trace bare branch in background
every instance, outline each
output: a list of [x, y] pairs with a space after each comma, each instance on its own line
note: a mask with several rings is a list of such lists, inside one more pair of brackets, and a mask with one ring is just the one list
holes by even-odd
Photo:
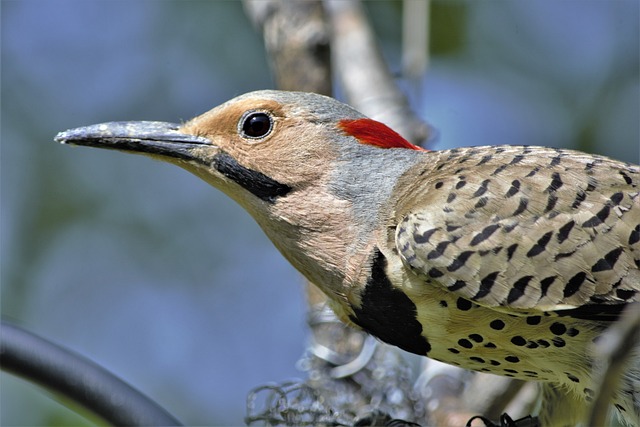
[[402, 61], [403, 77], [412, 81], [418, 82], [422, 81], [428, 68], [429, 56], [429, 35], [428, 26], [430, 14], [430, 0], [404, 0], [403, 5], [403, 21], [402, 28], [403, 48]]
[[364, 114], [388, 125], [408, 140], [417, 144], [423, 144], [429, 137], [429, 127], [424, 121], [417, 117], [410, 107], [407, 98], [399, 89], [383, 59], [372, 30], [365, 15], [360, 2], [355, 0], [329, 0], [325, 2], [332, 28], [332, 39], [331, 43], [334, 72], [339, 80], [349, 103]]
[[330, 56], [330, 34], [324, 15], [324, 9], [321, 1], [246, 0], [244, 0], [244, 7], [253, 24], [262, 31], [266, 48], [278, 89], [284, 90], [313, 92], [331, 96], [332, 92]]

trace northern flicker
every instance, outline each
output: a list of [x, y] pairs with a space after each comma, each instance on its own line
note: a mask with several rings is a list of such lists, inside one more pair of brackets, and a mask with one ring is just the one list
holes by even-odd
[[[543, 426], [576, 425], [594, 394], [593, 373], [601, 363], [590, 352], [591, 345], [626, 307], [640, 308], [640, 166], [570, 150], [524, 146], [487, 146], [430, 151], [414, 146], [386, 126], [333, 99], [310, 93], [260, 91], [243, 95], [181, 125], [161, 122], [114, 122], [73, 129], [57, 135], [58, 142], [139, 153], [179, 165], [230, 196], [251, 214], [286, 259], [325, 293], [339, 318], [407, 351], [470, 369], [542, 383], [545, 392], [540, 417]], [[612, 402], [612, 410], [629, 425], [640, 425], [640, 349], [636, 350]]]

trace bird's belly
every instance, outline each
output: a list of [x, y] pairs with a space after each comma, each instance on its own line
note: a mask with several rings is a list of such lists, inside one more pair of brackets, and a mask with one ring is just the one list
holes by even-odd
[[589, 355], [592, 341], [604, 329], [579, 320], [546, 314], [522, 316], [504, 313], [483, 307], [462, 298], [456, 298], [444, 293], [438, 298], [421, 299], [417, 301], [418, 319], [423, 327], [423, 333], [431, 345], [428, 357], [467, 369], [526, 380], [548, 381], [565, 384], [585, 396], [592, 395], [591, 380], [593, 361]]

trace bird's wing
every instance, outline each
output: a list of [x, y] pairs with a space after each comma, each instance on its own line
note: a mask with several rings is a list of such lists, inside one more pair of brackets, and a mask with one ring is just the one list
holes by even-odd
[[571, 151], [531, 147], [502, 147], [498, 146], [451, 150], [431, 153], [431, 158], [425, 161], [424, 171], [412, 174], [416, 184], [402, 195], [396, 209], [396, 246], [405, 264], [429, 284], [439, 285], [456, 294], [485, 306], [508, 310], [551, 311], [573, 310], [573, 314], [598, 317], [597, 311], [619, 312], [626, 303], [640, 300], [640, 167], [606, 158]]

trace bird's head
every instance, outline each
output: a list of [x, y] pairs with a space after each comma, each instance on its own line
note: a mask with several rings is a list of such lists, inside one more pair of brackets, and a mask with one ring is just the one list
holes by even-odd
[[194, 173], [225, 192], [244, 205], [262, 202], [273, 203], [290, 192], [318, 183], [330, 170], [331, 165], [342, 160], [367, 157], [371, 153], [382, 149], [395, 148], [419, 149], [383, 124], [367, 118], [350, 107], [331, 98], [311, 93], [272, 91], [257, 91], [237, 97], [183, 124], [159, 122], [111, 122], [73, 129], [57, 134], [56, 141], [69, 144], [113, 149], [146, 155], [176, 164]]
[[[300, 237], [300, 233], [339, 237], [354, 221], [362, 223], [374, 221], [379, 203], [385, 198], [375, 192], [390, 192], [395, 179], [408, 166], [401, 160], [420, 148], [409, 143], [387, 126], [365, 117], [354, 109], [331, 98], [309, 93], [272, 91], [257, 91], [237, 97], [181, 125], [161, 122], [111, 122], [68, 130], [57, 135], [56, 140], [62, 143], [119, 150], [146, 155], [181, 166], [228, 194], [250, 212], [285, 255], [297, 266], [287, 248], [292, 245], [299, 251], [306, 238]], [[354, 207], [358, 203], [365, 212], [357, 213]], [[329, 234], [326, 227], [333, 227]]]

